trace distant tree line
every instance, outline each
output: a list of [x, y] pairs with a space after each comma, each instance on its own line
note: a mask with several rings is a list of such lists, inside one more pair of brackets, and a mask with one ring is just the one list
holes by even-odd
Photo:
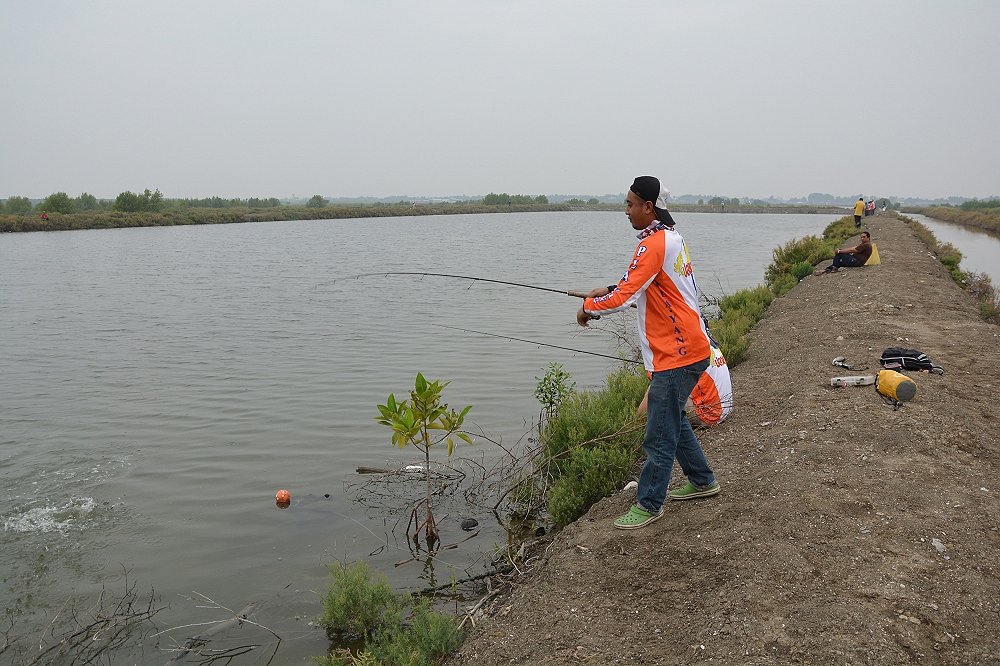
[[540, 195], [533, 197], [529, 195], [510, 195], [506, 193], [490, 193], [483, 198], [482, 203], [486, 205], [516, 205], [539, 204], [548, 204], [548, 198], [544, 195]]
[[246, 199], [234, 198], [225, 198], [217, 196], [206, 198], [200, 198], [172, 199], [166, 200], [169, 206], [181, 208], [268, 208], [282, 206], [281, 200], [274, 197], [265, 198], [251, 197]]
[[961, 204], [960, 208], [965, 211], [982, 210], [995, 209], [1000, 208], [1000, 199], [993, 198], [985, 200], [973, 199]]
[[114, 200], [99, 200], [93, 195], [85, 192], [77, 197], [71, 197], [64, 192], [57, 192], [50, 195], [35, 206], [29, 198], [22, 196], [12, 196], [4, 201], [0, 201], [0, 214], [21, 215], [31, 214], [35, 209], [39, 212], [67, 214], [97, 211], [146, 212], [162, 212], [166, 210], [180, 210], [196, 208], [272, 208], [282, 206], [282, 202], [276, 197], [265, 198], [251, 197], [246, 199], [234, 198], [226, 198], [215, 196], [207, 198], [166, 199], [158, 189], [151, 192], [148, 188], [138, 194], [128, 191], [121, 192]]
[[[95, 196], [84, 192], [78, 197], [72, 198], [62, 191], [50, 195], [37, 205], [38, 210], [59, 213], [86, 212], [97, 210], [111, 210], [111, 202], [98, 200]], [[22, 196], [11, 196], [6, 201], [0, 202], [0, 213], [19, 215], [31, 213], [34, 207], [30, 199]]]

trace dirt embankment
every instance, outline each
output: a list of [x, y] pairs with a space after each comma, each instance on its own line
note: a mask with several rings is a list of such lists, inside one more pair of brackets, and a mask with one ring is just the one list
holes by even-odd
[[[636, 533], [614, 530], [611, 523], [635, 498], [628, 492], [601, 501], [583, 518], [553, 536], [540, 559], [513, 592], [493, 599], [451, 664], [774, 664], [1000, 664], [1000, 448], [996, 414], [1000, 380], [1000, 329], [980, 321], [976, 307], [902, 221], [888, 215], [866, 219], [882, 258], [882, 265], [808, 277], [773, 305], [755, 329], [748, 359], [734, 370], [735, 408], [729, 422], [700, 436], [724, 490], [712, 499], [669, 503], [664, 519]], [[918, 348], [946, 369], [944, 376], [909, 373], [918, 385], [918, 397], [895, 412], [870, 387], [830, 388], [830, 377], [853, 373], [830, 365], [838, 355], [877, 371], [880, 352], [891, 345]]]

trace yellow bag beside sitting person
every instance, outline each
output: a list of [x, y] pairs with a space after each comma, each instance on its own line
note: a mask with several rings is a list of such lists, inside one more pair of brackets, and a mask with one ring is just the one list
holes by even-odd
[[864, 264], [866, 266], [877, 265], [881, 263], [880, 258], [877, 247], [876, 243], [871, 243], [872, 247], [871, 255], [868, 259]]

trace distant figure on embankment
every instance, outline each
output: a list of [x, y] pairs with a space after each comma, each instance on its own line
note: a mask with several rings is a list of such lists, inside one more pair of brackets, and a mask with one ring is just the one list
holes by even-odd
[[865, 212], [866, 205], [864, 201], [863, 197], [859, 197], [858, 201], [854, 204], [854, 217], [855, 225], [856, 229], [860, 229], [862, 224], [861, 220]]

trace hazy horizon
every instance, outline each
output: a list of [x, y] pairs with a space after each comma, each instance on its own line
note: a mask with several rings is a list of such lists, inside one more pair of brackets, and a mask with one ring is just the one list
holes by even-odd
[[989, 75], [1000, 61], [1000, 3], [981, 0], [945, 4], [931, 0], [823, 3], [765, 0], [751, 4], [735, 0], [619, 3], [578, 0], [492, 3], [438, 2], [238, 2], [137, 4], [111, 1], [22, 3], [0, 0], [0, 81], [8, 102], [0, 108], [0, 198], [16, 195], [38, 200], [58, 191], [113, 199], [119, 192], [158, 189], [168, 198], [329, 197], [333, 198], [446, 197], [487, 194], [604, 194], [624, 191], [636, 174], [656, 174], [674, 194], [791, 199], [818, 193], [933, 199], [950, 197], [987, 198], [1000, 194], [1000, 130], [993, 118], [1000, 94]]

